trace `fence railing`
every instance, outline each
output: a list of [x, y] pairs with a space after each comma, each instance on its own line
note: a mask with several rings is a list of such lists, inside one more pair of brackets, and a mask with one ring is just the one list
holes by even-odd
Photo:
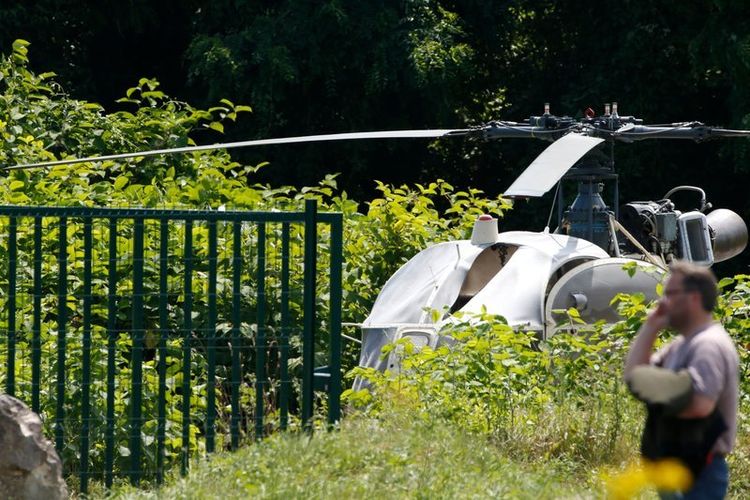
[[[329, 423], [339, 420], [341, 383], [340, 355], [342, 235], [342, 214], [317, 212], [315, 201], [307, 201], [304, 212], [195, 211], [67, 207], [0, 207], [0, 277], [0, 330], [0, 377], [6, 392], [28, 402], [52, 432], [67, 473], [77, 475], [84, 494], [92, 477], [111, 485], [115, 476], [127, 475], [135, 484], [145, 477], [161, 483], [166, 469], [178, 465], [185, 474], [193, 454], [237, 448], [245, 436], [261, 437], [275, 429], [312, 426], [315, 403], [326, 406]], [[314, 392], [315, 385], [325, 387], [325, 392]]]

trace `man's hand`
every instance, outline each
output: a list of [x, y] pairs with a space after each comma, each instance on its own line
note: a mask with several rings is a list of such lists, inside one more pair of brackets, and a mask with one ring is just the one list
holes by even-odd
[[653, 330], [655, 334], [669, 326], [669, 319], [665, 305], [661, 300], [657, 303], [657, 307], [648, 314], [645, 324], [649, 329]]
[[624, 377], [627, 382], [633, 369], [637, 366], [649, 363], [655, 341], [660, 331], [669, 326], [669, 319], [666, 306], [662, 301], [659, 301], [656, 308], [649, 313], [646, 319], [632, 343], [626, 361], [624, 371]]

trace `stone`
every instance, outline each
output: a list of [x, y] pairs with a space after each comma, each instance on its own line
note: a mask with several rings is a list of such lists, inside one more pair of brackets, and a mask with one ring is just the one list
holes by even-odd
[[67, 488], [62, 476], [62, 463], [52, 443], [43, 436], [41, 419], [21, 401], [3, 393], [0, 397], [0, 499], [64, 499], [68, 497]]

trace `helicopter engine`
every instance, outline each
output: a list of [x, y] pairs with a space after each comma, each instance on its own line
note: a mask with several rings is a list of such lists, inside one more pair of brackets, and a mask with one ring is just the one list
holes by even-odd
[[[675, 259], [684, 259], [699, 264], [709, 266], [736, 256], [747, 246], [748, 238], [747, 226], [739, 215], [729, 209], [717, 209], [707, 214], [703, 213], [711, 208], [711, 204], [705, 202], [705, 194], [702, 189], [692, 186], [678, 186], [668, 192], [661, 201], [637, 201], [628, 203], [620, 207], [619, 221], [628, 233], [642, 246], [650, 252], [661, 257], [663, 261], [669, 262]], [[684, 212], [676, 209], [674, 204], [669, 198], [673, 193], [687, 190], [701, 193], [701, 206], [697, 209]], [[629, 239], [623, 239], [619, 244], [624, 253], [635, 253], [639, 251], [635, 242]]]
[[578, 196], [566, 212], [565, 218], [568, 223], [567, 234], [576, 237], [592, 241], [604, 249], [608, 248], [610, 241], [609, 210], [601, 195], [603, 188], [603, 183], [588, 183], [579, 183]]

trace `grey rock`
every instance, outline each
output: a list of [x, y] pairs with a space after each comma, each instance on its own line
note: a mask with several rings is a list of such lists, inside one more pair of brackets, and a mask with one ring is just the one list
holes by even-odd
[[42, 423], [38, 415], [33, 412], [21, 401], [11, 396], [3, 394], [0, 397], [0, 498], [9, 499], [63, 499], [68, 497], [67, 487], [62, 477], [62, 464], [52, 443], [46, 439], [42, 433]]

